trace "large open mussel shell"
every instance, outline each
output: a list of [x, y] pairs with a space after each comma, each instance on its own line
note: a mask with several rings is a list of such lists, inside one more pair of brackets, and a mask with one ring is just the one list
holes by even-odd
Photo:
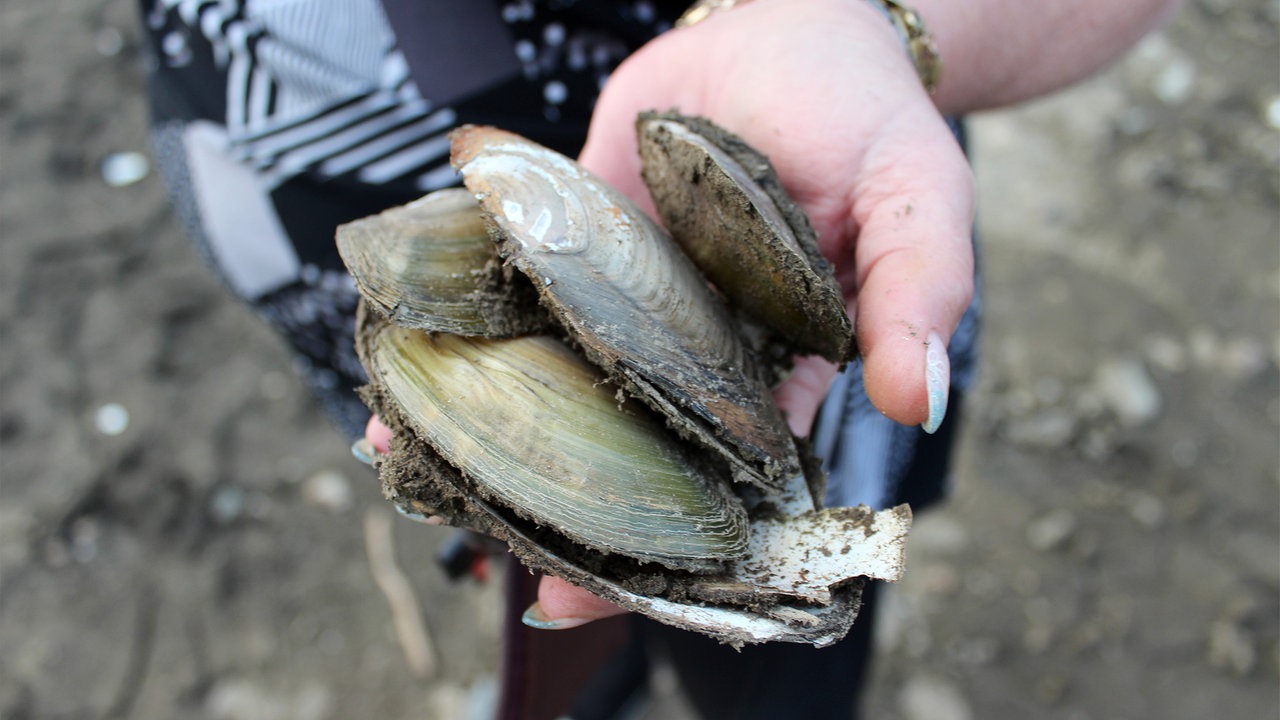
[[706, 275], [730, 300], [732, 304], [788, 341], [797, 350], [821, 355], [836, 363], [851, 359], [854, 349], [851, 325], [832, 268], [818, 250], [816, 236], [805, 216], [784, 192], [768, 160], [737, 137], [703, 119], [645, 112], [638, 119], [637, 128], [644, 178], [666, 227]]
[[544, 300], [589, 358], [631, 391], [671, 419], [681, 431], [710, 445], [735, 464], [735, 474], [765, 486], [775, 486], [784, 478], [799, 472], [799, 461], [788, 428], [756, 372], [726, 308], [670, 237], [623, 195], [565, 157], [518, 136], [492, 128], [469, 126], [453, 132], [453, 161], [495, 225], [502, 240], [500, 252], [534, 281]]
[[535, 295], [527, 283], [517, 283], [504, 272], [474, 196], [462, 188], [436, 191], [412, 203], [338, 227], [337, 247], [364, 298], [381, 314], [404, 326], [465, 335], [508, 336], [533, 331], [546, 323], [543, 315], [537, 312]]
[[676, 568], [706, 571], [743, 555], [747, 542], [745, 512], [721, 482], [693, 463], [677, 441], [645, 407], [620, 404], [603, 376], [557, 339], [540, 335], [501, 340], [435, 335], [385, 324], [364, 339], [362, 349], [377, 380], [416, 434], [465, 477], [479, 495], [536, 524], [550, 526], [567, 537], [590, 548]]

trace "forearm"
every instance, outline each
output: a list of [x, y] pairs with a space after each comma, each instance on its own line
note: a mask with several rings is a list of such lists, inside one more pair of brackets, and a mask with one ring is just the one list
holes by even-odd
[[906, 0], [924, 18], [934, 36], [945, 68], [934, 99], [941, 112], [955, 114], [997, 107], [1036, 97], [1078, 81], [1114, 61], [1142, 36], [1166, 20], [1179, 3], [1172, 0]]

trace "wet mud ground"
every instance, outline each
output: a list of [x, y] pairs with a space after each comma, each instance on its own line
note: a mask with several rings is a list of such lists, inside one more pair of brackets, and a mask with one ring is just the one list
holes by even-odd
[[[943, 720], [973, 718], [1264, 718], [1280, 710], [1280, 121], [1280, 4], [1270, 0], [1198, 0], [1117, 68], [1082, 86], [1032, 105], [974, 119], [975, 164], [980, 184], [986, 314], [983, 375], [968, 407], [953, 499], [917, 519], [906, 580], [889, 593], [869, 702], [871, 717]], [[133, 3], [51, 1], [0, 6], [0, 649], [0, 718], [463, 718], [490, 690], [497, 657], [497, 599], [493, 586], [447, 583], [431, 557], [448, 532], [397, 519], [391, 525], [396, 561], [417, 596], [437, 662], [434, 676], [422, 679], [404, 657], [386, 596], [372, 578], [365, 527], [390, 514], [368, 469], [356, 463], [299, 382], [280, 343], [220, 288], [176, 226], [155, 173], [125, 188], [104, 183], [102, 164], [112, 153], [147, 150]], [[650, 718], [679, 718], [687, 711], [661, 677]]]

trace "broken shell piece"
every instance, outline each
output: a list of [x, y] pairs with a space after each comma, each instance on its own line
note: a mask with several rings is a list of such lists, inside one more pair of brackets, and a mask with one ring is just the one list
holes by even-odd
[[[622, 607], [677, 627], [700, 632], [734, 646], [774, 641], [806, 643], [822, 647], [842, 639], [856, 618], [864, 577], [896, 582], [901, 579], [911, 514], [907, 506], [876, 512], [863, 508], [843, 508], [836, 511], [808, 511], [792, 517], [751, 520], [753, 539], [745, 555], [717, 573], [705, 575], [669, 574], [660, 578], [632, 565], [572, 555], [546, 537], [544, 530], [520, 523], [508, 513], [480, 499], [469, 496], [467, 524], [506, 541], [521, 562], [529, 568], [556, 575]], [[774, 526], [756, 538], [755, 534], [762, 522]], [[413, 503], [413, 498], [393, 497], [396, 501]]]
[[745, 514], [737, 498], [694, 464], [657, 419], [641, 406], [621, 406], [603, 377], [556, 338], [535, 335], [509, 340], [483, 340], [443, 334], [435, 336], [386, 324], [367, 340], [370, 364], [382, 388], [398, 406], [414, 432], [473, 484], [478, 494], [537, 524], [552, 527], [569, 539], [596, 550], [681, 569], [708, 571], [742, 555], [746, 548]]
[[464, 335], [504, 337], [535, 331], [546, 324], [545, 316], [537, 311], [536, 296], [526, 283], [516, 283], [504, 273], [475, 199], [464, 189], [454, 188], [434, 192], [416, 201], [339, 227], [336, 235], [339, 252], [365, 298], [377, 311], [403, 326]]
[[739, 138], [705, 120], [673, 114], [642, 113], [636, 123], [644, 177], [665, 226], [703, 272], [738, 307], [801, 351], [817, 354], [837, 363], [851, 359], [855, 351], [850, 320], [832, 267], [819, 253], [816, 236], [804, 213], [787, 197], [769, 161]]
[[492, 128], [467, 126], [453, 132], [453, 161], [495, 225], [501, 254], [532, 279], [557, 318], [588, 357], [622, 385], [670, 419], [680, 431], [716, 449], [735, 466], [735, 475], [772, 488], [801, 470], [793, 440], [763, 381], [759, 378], [726, 307], [671, 238], [626, 197], [566, 157], [516, 135]]

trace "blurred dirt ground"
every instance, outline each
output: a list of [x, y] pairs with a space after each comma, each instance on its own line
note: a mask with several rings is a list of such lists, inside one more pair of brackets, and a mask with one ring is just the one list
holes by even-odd
[[[1280, 706], [1280, 1], [1198, 0], [1107, 75], [1037, 104], [974, 119], [975, 165], [980, 184], [986, 314], [983, 380], [970, 403], [953, 501], [918, 518], [907, 579], [890, 592], [871, 694], [871, 717], [940, 720], [975, 718], [1275, 718]], [[495, 589], [446, 582], [430, 557], [447, 532], [398, 520], [392, 524], [398, 561], [415, 589], [439, 659], [434, 678], [417, 678], [401, 652], [386, 599], [371, 578], [363, 530], [369, 516], [389, 515], [369, 470], [355, 462], [293, 374], [283, 346], [220, 289], [176, 226], [155, 173], [122, 188], [104, 183], [104, 162], [115, 153], [148, 151], [133, 2], [53, 0], [0, 6], [0, 646], [0, 718], [462, 718], [489, 693], [497, 657]], [[664, 683], [651, 719], [682, 715], [681, 702]]]

